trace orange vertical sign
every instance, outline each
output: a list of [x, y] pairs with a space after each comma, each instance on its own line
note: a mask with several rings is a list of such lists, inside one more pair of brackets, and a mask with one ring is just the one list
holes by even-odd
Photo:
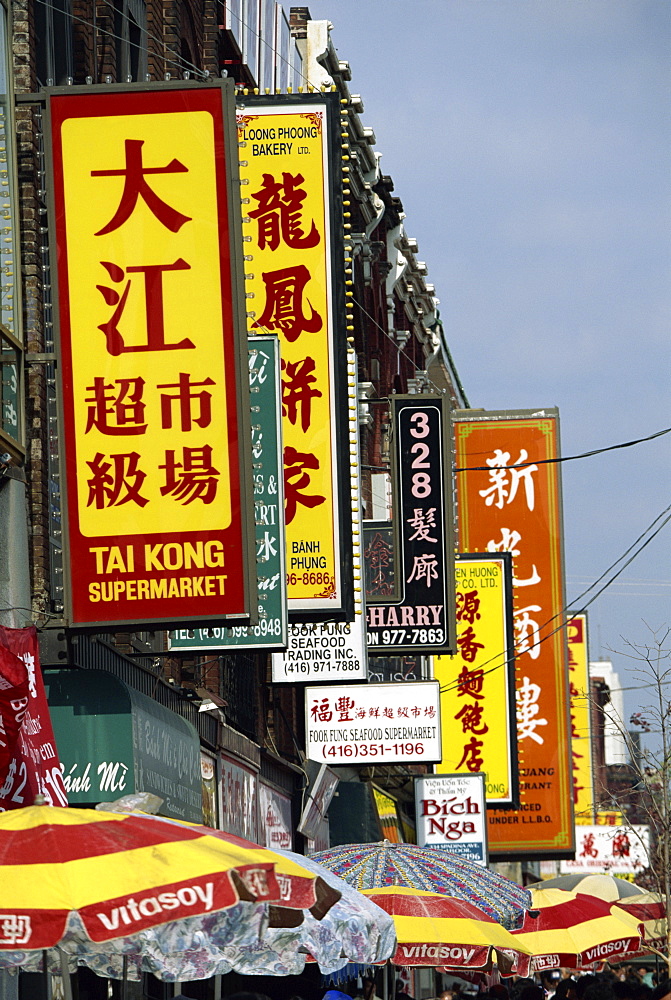
[[564, 601], [560, 465], [554, 461], [558, 456], [558, 412], [546, 410], [479, 414], [467, 417], [454, 414], [455, 426], [460, 549], [469, 552], [509, 552], [513, 555], [514, 635], [516, 658], [516, 707], [520, 786], [520, 804], [518, 808], [489, 811], [489, 839], [491, 856], [514, 858], [521, 855], [543, 858], [572, 857], [574, 840]]

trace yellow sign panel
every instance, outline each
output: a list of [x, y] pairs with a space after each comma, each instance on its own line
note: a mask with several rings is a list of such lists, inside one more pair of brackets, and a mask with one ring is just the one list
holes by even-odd
[[611, 810], [609, 811], [600, 811], [596, 812], [596, 817], [595, 821], [596, 825], [606, 825], [613, 826], [625, 824], [625, 814], [618, 810]]
[[510, 631], [512, 584], [507, 556], [458, 556], [456, 564], [457, 636], [458, 655], [434, 657], [434, 677], [440, 682], [443, 759], [435, 768], [436, 773], [484, 773], [487, 805], [511, 804], [517, 797], [515, 766], [516, 753], [511, 674], [515, 666], [510, 655], [511, 638]]
[[287, 569], [287, 588], [290, 610], [312, 610], [338, 606], [342, 598], [338, 524], [337, 462], [333, 430], [337, 425], [335, 401], [333, 298], [331, 287], [331, 239], [328, 196], [327, 107], [323, 103], [267, 107], [251, 104], [237, 115], [242, 184], [248, 329], [253, 334], [272, 332], [280, 338], [281, 350]]
[[587, 639], [587, 615], [576, 615], [567, 623], [567, 638], [568, 644], [572, 763], [573, 771], [573, 794], [575, 814], [576, 824], [594, 824], [594, 808], [593, 777], [589, 688], [589, 659]]
[[243, 302], [237, 268], [240, 237], [238, 206], [231, 208], [229, 189], [238, 152], [231, 140], [232, 84], [51, 94], [49, 100], [50, 160], [58, 302], [58, 356], [67, 566], [65, 577], [66, 617], [72, 624], [188, 622], [247, 616], [251, 605], [251, 478], [245, 444], [249, 439], [249, 405], [238, 334]]
[[383, 836], [388, 841], [394, 843], [399, 843], [403, 842], [404, 838], [398, 813], [396, 800], [379, 789], [375, 786], [372, 787], [374, 801], [378, 814]]
[[[163, 114], [70, 118], [61, 130], [65, 197], [70, 321], [73, 366], [72, 383], [77, 443], [76, 474], [80, 528], [84, 536], [145, 534], [176, 528], [175, 495], [169, 487], [196, 446], [229, 466], [226, 389], [211, 376], [224, 368], [215, 156], [193, 156], [193, 148], [213, 149], [213, 117], [205, 111]], [[178, 504], [180, 528], [185, 532], [216, 524], [224, 529], [231, 521], [230, 492], [217, 488], [213, 472], [207, 502]], [[111, 482], [120, 480], [110, 451], [123, 452], [125, 467], [119, 502], [109, 503]], [[132, 170], [140, 177], [139, 192], [128, 195]], [[197, 473], [204, 484], [204, 466]]]

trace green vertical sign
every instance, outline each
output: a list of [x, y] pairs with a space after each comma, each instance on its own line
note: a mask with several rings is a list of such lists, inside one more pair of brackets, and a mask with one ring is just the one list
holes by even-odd
[[275, 336], [248, 337], [254, 493], [259, 622], [253, 627], [244, 626], [180, 629], [169, 633], [169, 650], [204, 651], [247, 648], [274, 650], [287, 649], [287, 617], [285, 551], [283, 463], [281, 428], [281, 395], [279, 343]]

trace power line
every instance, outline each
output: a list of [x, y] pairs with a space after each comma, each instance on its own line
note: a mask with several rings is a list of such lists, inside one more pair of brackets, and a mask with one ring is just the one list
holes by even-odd
[[[355, 298], [353, 301], [364, 315], [395, 345], [399, 355], [404, 357], [416, 368], [416, 363], [414, 359], [401, 348], [398, 345], [391, 334], [381, 326], [374, 317], [370, 315], [363, 305]], [[427, 380], [439, 395], [444, 395], [443, 391], [426, 375]]]
[[[610, 451], [631, 447], [654, 439], [667, 434], [671, 432], [671, 427], [659, 431], [645, 437], [570, 456], [552, 458], [548, 459], [539, 459], [531, 462], [519, 463], [515, 464], [515, 469], [548, 464], [555, 464], [590, 457]], [[494, 467], [489, 465], [477, 467], [463, 467], [455, 468], [454, 472], [486, 471], [491, 472]]]
[[[595, 581], [573, 600], [569, 602], [555, 615], [549, 619], [538, 628], [539, 633], [557, 619], [569, 614], [575, 615], [583, 613], [617, 578], [659, 533], [671, 519], [671, 504], [652, 521], [631, 545]], [[498, 662], [488, 670], [483, 670], [484, 674], [488, 674], [508, 665], [508, 651], [504, 650], [491, 657], [483, 663], [482, 668], [503, 658], [503, 662]], [[580, 602], [624, 559], [642, 542], [641, 546], [633, 554], [602, 587], [579, 607], [575, 606]], [[567, 626], [565, 621], [540, 638], [535, 645], [539, 645]], [[458, 685], [457, 681], [440, 688], [441, 693], [452, 690]], [[654, 531], [646, 540], [642, 541], [654, 527]]]

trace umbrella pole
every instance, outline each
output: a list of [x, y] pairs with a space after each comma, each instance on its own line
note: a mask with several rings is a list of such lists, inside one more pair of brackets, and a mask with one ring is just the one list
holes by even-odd
[[70, 974], [66, 954], [59, 949], [59, 958], [61, 970], [61, 975], [63, 983], [63, 991], [65, 1000], [73, 1000], [72, 988]]
[[51, 978], [48, 967], [48, 954], [46, 948], [43, 952], [43, 969], [45, 980], [45, 984], [46, 988], [45, 992], [47, 1000], [52, 1000], [52, 989]]
[[125, 953], [122, 957], [122, 971], [121, 994], [121, 1000], [127, 1000], [127, 992], [128, 970], [128, 958]]

